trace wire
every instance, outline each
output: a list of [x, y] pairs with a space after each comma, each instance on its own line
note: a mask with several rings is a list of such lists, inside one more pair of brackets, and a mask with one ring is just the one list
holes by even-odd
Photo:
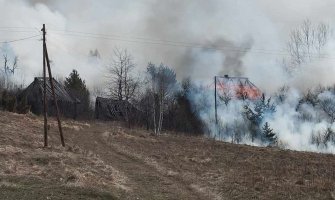
[[34, 29], [36, 28], [30, 27], [0, 27], [0, 29]]
[[[180, 41], [165, 40], [148, 38], [142, 37], [126, 37], [126, 38], [130, 39], [137, 40], [143, 40], [153, 42], [162, 42], [167, 43], [180, 44], [198, 46], [204, 46], [209, 44], [197, 43], [195, 43]], [[63, 32], [64, 34], [69, 33], [67, 34], [84, 35], [84, 36], [87, 35], [93, 36], [106, 38], [106, 37], [110, 38], [111, 37], [121, 38], [125, 38], [124, 36], [119, 35], [115, 34], [104, 34], [92, 33], [76, 31], [54, 30], [50, 30], [48, 31], [57, 32]], [[236, 48], [235, 46], [229, 45], [225, 45], [225, 47], [231, 47]], [[247, 49], [249, 48], [244, 48]]]
[[21, 33], [31, 32], [35, 32], [37, 31], [33, 31], [31, 30], [32, 31], [24, 30], [8, 30], [0, 29], [0, 32], [8, 32]]
[[[48, 30], [57, 34], [61, 34], [66, 36], [81, 37], [86, 38], [105, 39], [110, 40], [127, 42], [134, 43], [141, 43], [159, 45], [171, 46], [180, 47], [195, 48], [199, 48], [207, 50], [232, 51], [243, 53], [253, 53], [273, 55], [291, 56], [287, 51], [275, 50], [258, 49], [244, 48], [240, 48], [233, 46], [229, 45], [213, 47], [207, 45], [209, 44], [194, 43], [177, 41], [167, 40], [153, 39], [141, 37], [130, 37], [126, 38], [122, 36], [113, 34], [114, 35], [102, 34], [90, 33], [77, 31], [53, 30]], [[312, 58], [322, 58], [335, 59], [334, 57], [328, 57], [329, 54], [315, 54], [310, 56]]]
[[40, 36], [42, 35], [40, 34], [38, 35], [34, 35], [29, 37], [21, 38], [13, 40], [5, 41], [0, 41], [0, 43], [11, 43], [21, 41], [26, 40]]
[[[146, 39], [142, 39], [144, 40], [133, 38], [135, 39], [125, 39], [119, 36], [115, 36], [102, 34], [96, 34], [80, 32], [72, 31], [59, 31], [57, 32], [62, 32], [64, 33], [60, 33], [54, 32], [54, 34], [69, 36], [76, 37], [88, 38], [101, 39], [126, 42], [135, 43], [140, 43], [156, 45], [172, 46], [177, 47], [193, 48], [197, 48], [207, 50], [223, 51], [227, 51], [243, 53], [253, 53], [267, 55], [273, 55], [290, 56], [292, 55], [283, 51], [274, 51], [262, 49], [240, 48], [231, 48], [228, 46], [222, 46], [214, 47], [206, 46], [203, 44], [190, 43], [182, 42], [175, 42], [167, 40], [166, 39], [164, 43], [164, 40]], [[330, 54], [315, 54], [310, 56], [311, 58], [326, 59], [335, 59], [335, 57], [331, 57], [327, 56]]]
[[[186, 42], [182, 41], [163, 40], [159, 39], [154, 39], [142, 37], [126, 37], [114, 34], [103, 34], [84, 32], [80, 31], [62, 30], [57, 30], [49, 29], [47, 30], [53, 34], [63, 35], [66, 36], [86, 38], [101, 39], [117, 41], [133, 43], [138, 43], [156, 45], [171, 46], [176, 47], [193, 48], [197, 48], [206, 50], [223, 51], [228, 51], [242, 53], [253, 53], [267, 55], [271, 55], [292, 56], [285, 51], [279, 50], [256, 49], [254, 48], [239, 48], [231, 45], [211, 46], [207, 44]], [[23, 27], [0, 27], [0, 31], [19, 32], [32, 32], [37, 28]], [[316, 58], [335, 59], [334, 57], [329, 57], [328, 54], [316, 54], [309, 57]], [[25, 30], [14, 30], [16, 29], [27, 29]], [[31, 31], [27, 31], [28, 28]], [[6, 42], [0, 42], [1, 44]], [[28, 38], [22, 38], [25, 39], [30, 39]], [[21, 38], [17, 41], [22, 40]], [[14, 41], [8, 41], [11, 42], [16, 42]]]
[[228, 48], [224, 46], [218, 47], [203, 46], [199, 44], [200, 45], [188, 45], [180, 43], [174, 42], [176, 43], [159, 42], [131, 39], [126, 39], [117, 37], [117, 38], [111, 36], [107, 37], [91, 35], [83, 35], [71, 33], [53, 33], [56, 34], [68, 36], [77, 37], [87, 38], [102, 39], [125, 42], [136, 43], [140, 43], [158, 45], [172, 46], [176, 47], [197, 48], [207, 50], [208, 50], [231, 51], [243, 53], [251, 52], [252, 53], [257, 53], [273, 55], [279, 55], [288, 56], [290, 55], [286, 53], [272, 52], [260, 50], [255, 50], [251, 51], [251, 48], [237, 49], [239, 48]]

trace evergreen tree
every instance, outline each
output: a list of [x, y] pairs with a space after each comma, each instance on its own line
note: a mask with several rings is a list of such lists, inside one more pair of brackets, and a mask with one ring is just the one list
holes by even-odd
[[249, 128], [251, 136], [252, 142], [256, 138], [262, 138], [262, 127], [263, 121], [266, 115], [272, 115], [275, 111], [276, 113], [276, 106], [272, 103], [271, 102], [271, 98], [266, 99], [264, 94], [263, 93], [261, 98], [255, 102], [251, 102], [251, 106], [247, 105], [244, 106], [245, 112], [244, 112], [246, 119], [248, 119], [250, 123], [249, 124]]
[[80, 104], [78, 106], [77, 113], [80, 114], [88, 113], [90, 104], [89, 96], [90, 97], [89, 91], [87, 88], [84, 80], [82, 80], [77, 70], [73, 69], [74, 70], [70, 73], [69, 77], [67, 77], [64, 83], [66, 89], [68, 90], [72, 97], [77, 99], [80, 100]]
[[269, 141], [271, 145], [275, 144], [277, 140], [276, 134], [274, 133], [273, 129], [271, 129], [268, 122], [266, 122], [262, 128], [263, 134], [266, 139], [267, 140]]

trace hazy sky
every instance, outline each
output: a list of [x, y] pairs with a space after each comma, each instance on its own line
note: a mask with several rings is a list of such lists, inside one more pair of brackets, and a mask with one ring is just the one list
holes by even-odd
[[[189, 76], [196, 80], [212, 80], [213, 76], [220, 74], [240, 75], [247, 76], [261, 88], [269, 90], [279, 86], [283, 81], [279, 64], [282, 57], [281, 53], [286, 47], [286, 43], [290, 31], [301, 24], [305, 19], [309, 19], [314, 23], [322, 22], [334, 27], [335, 11], [335, 0], [283, 0], [279, 1], [263, 0], [138, 0], [7, 0], [0, 0], [0, 42], [18, 39], [33, 36], [39, 34], [43, 23], [47, 25], [47, 43], [52, 63], [54, 75], [68, 75], [73, 68], [78, 69], [79, 73], [84, 77], [89, 85], [101, 84], [106, 65], [110, 62], [113, 48], [127, 48], [132, 54], [138, 67], [138, 71], [143, 71], [149, 61], [156, 63], [163, 62], [176, 70], [179, 78]], [[31, 82], [33, 77], [38, 75], [42, 69], [42, 44], [39, 37], [16, 42], [1, 46], [10, 54], [14, 54], [20, 57], [20, 77], [27, 83]], [[89, 52], [97, 48], [101, 55], [100, 59], [89, 57]], [[205, 49], [200, 47], [213, 47], [221, 50]], [[332, 67], [334, 60], [324, 64]]]

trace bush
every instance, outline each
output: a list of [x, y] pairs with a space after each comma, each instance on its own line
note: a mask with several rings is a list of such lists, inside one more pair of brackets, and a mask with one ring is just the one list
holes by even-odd
[[16, 109], [17, 113], [21, 114], [25, 114], [29, 112], [31, 108], [30, 104], [29, 106], [28, 103], [26, 95], [25, 97], [24, 97], [21, 99], [17, 99], [17, 105]]
[[9, 92], [5, 90], [4, 92], [3, 90], [2, 96], [1, 103], [3, 110], [11, 112], [15, 112], [16, 110], [17, 104], [16, 95]]

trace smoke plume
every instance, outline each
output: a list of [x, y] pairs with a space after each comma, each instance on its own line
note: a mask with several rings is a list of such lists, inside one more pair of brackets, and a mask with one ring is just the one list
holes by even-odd
[[[313, 0], [279, 1], [257, 0], [253, 1], [233, 0], [173, 0], [169, 1], [151, 0], [123, 0], [102, 0], [98, 1], [88, 0], [77, 1], [73, 0], [16, 0], [10, 1], [0, 0], [0, 41], [10, 41], [39, 34], [43, 23], [47, 26], [47, 44], [55, 76], [67, 76], [73, 69], [77, 69], [90, 88], [107, 83], [104, 79], [105, 67], [110, 63], [114, 47], [125, 48], [132, 53], [139, 72], [143, 72], [148, 62], [158, 63], [162, 62], [174, 69], [179, 80], [185, 77], [190, 77], [196, 82], [208, 85], [212, 83], [215, 75], [246, 76], [268, 96], [273, 96], [279, 88], [285, 85], [290, 87], [288, 98], [278, 106], [275, 114], [263, 120], [269, 122], [281, 141], [290, 149], [319, 151], [311, 144], [309, 139], [319, 131], [334, 126], [324, 117], [313, 117], [308, 121], [302, 121], [299, 117], [302, 112], [323, 116], [321, 108], [312, 108], [305, 104], [298, 113], [295, 108], [307, 90], [319, 85], [328, 86], [333, 84], [334, 62], [332, 55], [335, 45], [333, 35], [322, 51], [323, 56], [302, 64], [294, 75], [288, 74], [284, 66], [289, 65], [290, 56], [286, 50], [290, 32], [298, 27], [307, 18], [316, 24], [321, 22], [333, 27], [335, 14], [333, 10], [335, 3], [331, 0], [317, 1]], [[19, 67], [16, 78], [18, 82], [28, 84], [42, 72], [42, 45], [40, 37], [9, 43], [1, 47], [0, 53], [5, 54], [10, 48], [10, 56], [19, 56]], [[242, 102], [237, 102], [225, 107], [221, 107], [220, 116], [222, 122], [232, 129], [242, 125], [241, 110]], [[207, 99], [196, 94], [192, 95], [195, 109], [199, 109], [196, 102], [207, 102], [207, 112], [200, 112], [201, 117], [210, 127], [213, 123], [213, 92], [208, 90]], [[250, 144], [261, 145], [260, 143], [244, 138], [242, 142]], [[333, 146], [327, 146], [325, 152], [333, 152]], [[221, 138], [228, 141], [232, 138]]]

